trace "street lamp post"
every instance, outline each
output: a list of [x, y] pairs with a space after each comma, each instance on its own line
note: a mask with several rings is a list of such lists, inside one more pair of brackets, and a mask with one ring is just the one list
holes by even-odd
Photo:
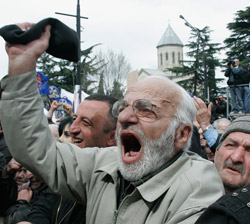
[[[76, 112], [78, 106], [81, 101], [81, 94], [82, 90], [81, 85], [81, 57], [77, 63], [77, 68], [76, 79], [74, 89], [74, 101], [78, 101], [76, 102], [74, 102], [74, 112]], [[66, 16], [76, 17], [76, 25], [77, 33], [79, 40], [80, 44], [79, 45], [79, 55], [81, 51], [81, 26], [80, 19], [88, 19], [88, 17], [84, 17], [80, 15], [80, 2], [81, 1], [77, 0], [77, 4], [76, 15], [62, 13], [56, 12], [54, 13]], [[75, 96], [79, 95], [78, 96], [78, 97]]]
[[201, 30], [193, 26], [181, 15], [179, 17], [185, 21], [185, 25], [189, 27], [192, 31], [196, 32], [196, 33], [198, 37], [198, 45], [201, 40], [202, 47], [203, 61], [204, 78], [205, 95], [205, 97], [209, 103], [210, 98], [209, 100], [209, 96], [208, 83], [207, 77], [206, 66], [206, 59], [205, 46], [206, 42], [205, 44], [205, 39], [202, 37]]

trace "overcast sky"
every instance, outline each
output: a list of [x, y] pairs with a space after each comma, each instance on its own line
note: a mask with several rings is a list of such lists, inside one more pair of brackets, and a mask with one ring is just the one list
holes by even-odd
[[[82, 30], [81, 37], [83, 42], [81, 48], [85, 49], [97, 43], [103, 43], [95, 49], [100, 49], [104, 50], [111, 49], [118, 53], [123, 52], [126, 57], [132, 66], [132, 70], [144, 68], [157, 68], [157, 51], [156, 47], [160, 39], [169, 23], [184, 44], [187, 44], [190, 34], [190, 29], [184, 25], [184, 21], [178, 17], [182, 14], [192, 25], [200, 29], [208, 25], [213, 32], [211, 34], [212, 42], [217, 43], [222, 43], [230, 34], [226, 27], [229, 22], [233, 22], [234, 14], [239, 10], [244, 10], [250, 5], [248, 0], [211, 0], [207, 1], [201, 0], [105, 0], [80, 0], [81, 10], [81, 16], [89, 17], [86, 19], [81, 19]], [[76, 13], [77, 0], [44, 0], [40, 1], [34, 0], [9, 0], [7, 1], [1, 0], [0, 5], [0, 12], [1, 18], [0, 23], [0, 27], [14, 23], [27, 22], [38, 22], [43, 19], [49, 17], [57, 18], [72, 28], [76, 29], [76, 18], [54, 14], [58, 12], [72, 14]], [[8, 62], [3, 40], [0, 36], [0, 79], [7, 73], [7, 68]], [[223, 53], [219, 57], [225, 57]], [[217, 76], [221, 76], [220, 71]], [[188, 50], [184, 48], [184, 52]]]

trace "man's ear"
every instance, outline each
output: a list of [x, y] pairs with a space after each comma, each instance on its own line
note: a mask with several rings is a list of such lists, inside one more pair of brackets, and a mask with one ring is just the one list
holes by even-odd
[[181, 125], [176, 131], [175, 136], [175, 151], [176, 149], [178, 151], [182, 149], [187, 142], [191, 135], [192, 129], [191, 125], [189, 124], [183, 124], [185, 125]]
[[115, 131], [114, 129], [113, 131], [111, 131], [108, 133], [109, 135], [107, 143], [107, 147], [114, 146], [116, 146]]

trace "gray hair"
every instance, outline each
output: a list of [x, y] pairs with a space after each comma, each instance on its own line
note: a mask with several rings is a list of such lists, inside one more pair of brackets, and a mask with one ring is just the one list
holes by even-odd
[[[177, 107], [176, 113], [172, 121], [171, 128], [177, 130], [177, 128], [184, 124], [190, 124], [193, 131], [193, 121], [195, 120], [196, 112], [196, 108], [194, 102], [192, 98], [187, 92], [184, 88], [179, 85], [175, 83], [174, 84], [179, 90], [181, 94], [180, 99], [180, 101]], [[191, 135], [186, 144], [183, 148], [183, 151], [187, 151], [189, 148], [191, 144], [192, 133], [191, 131]]]
[[213, 124], [213, 126], [216, 130], [218, 134], [222, 135], [225, 131], [225, 130], [219, 128], [219, 125], [222, 123], [226, 124], [228, 127], [231, 123], [231, 121], [226, 118], [220, 118], [216, 120], [215, 120]]

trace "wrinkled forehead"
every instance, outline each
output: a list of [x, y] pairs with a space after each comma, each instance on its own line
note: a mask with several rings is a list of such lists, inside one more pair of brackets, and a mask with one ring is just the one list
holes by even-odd
[[148, 78], [144, 80], [139, 82], [128, 88], [128, 90], [127, 90], [124, 98], [127, 100], [133, 99], [131, 100], [142, 99], [148, 99], [152, 101], [153, 101], [167, 102], [177, 106], [180, 99], [180, 95], [181, 95], [180, 91], [175, 84], [172, 83], [172, 81], [166, 79], [160, 78]]

